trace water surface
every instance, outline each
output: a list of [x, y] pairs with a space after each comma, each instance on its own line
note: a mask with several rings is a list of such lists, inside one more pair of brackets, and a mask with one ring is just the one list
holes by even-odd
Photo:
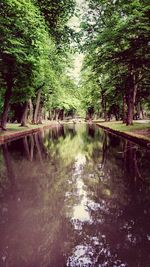
[[52, 129], [42, 130], [35, 134], [2, 145], [0, 149], [0, 267], [83, 267], [87, 266], [98, 267], [150, 267], [150, 261], [150, 151], [126, 140], [107, 133], [93, 125], [77, 125], [59, 126]]

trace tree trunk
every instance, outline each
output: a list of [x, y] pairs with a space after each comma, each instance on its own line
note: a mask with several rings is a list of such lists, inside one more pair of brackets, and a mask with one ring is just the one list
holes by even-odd
[[37, 93], [37, 98], [35, 110], [33, 120], [33, 124], [37, 124], [39, 110], [41, 95], [42, 89], [39, 89]]
[[33, 104], [31, 99], [29, 99], [29, 114], [28, 121], [31, 123], [33, 120]]
[[142, 109], [142, 104], [140, 101], [137, 105], [137, 111], [138, 119], [142, 119], [140, 120], [144, 119], [143, 108]]
[[39, 105], [38, 114], [37, 118], [37, 122], [38, 124], [42, 124], [42, 108], [40, 103]]
[[47, 121], [47, 113], [44, 107], [42, 109], [42, 115], [44, 120]]
[[123, 99], [123, 123], [126, 123], [127, 117], [126, 111], [127, 113], [126, 106], [126, 97], [124, 94]]
[[52, 113], [50, 109], [48, 112], [49, 116], [48, 114], [48, 120], [51, 120], [52, 118]]
[[10, 101], [12, 93], [13, 83], [10, 77], [10, 80], [7, 81], [7, 87], [4, 98], [4, 105], [1, 121], [1, 125], [0, 127], [3, 129], [1, 130], [6, 130], [6, 125], [8, 116], [9, 106]]
[[53, 109], [51, 113], [52, 119], [53, 120], [55, 120], [55, 109]]
[[101, 101], [102, 108], [103, 118], [104, 116], [105, 121], [107, 121], [107, 117], [106, 104], [106, 100], [105, 93], [103, 92], [101, 93], [102, 99], [102, 103]]
[[144, 119], [145, 117], [145, 116], [142, 105], [141, 103], [141, 119]]
[[55, 116], [54, 120], [58, 120], [59, 116], [60, 109], [59, 111], [59, 109], [55, 109]]
[[129, 91], [128, 96], [127, 106], [128, 106], [127, 116], [127, 120], [126, 124], [128, 125], [132, 125], [133, 124], [134, 110], [135, 101], [137, 89], [137, 86], [134, 85], [132, 90]]
[[27, 119], [28, 107], [28, 101], [26, 101], [23, 105], [23, 112], [21, 120], [21, 126], [26, 126]]
[[128, 95], [128, 99], [127, 103], [128, 107], [127, 116], [127, 120], [126, 124], [128, 125], [132, 125], [133, 123], [133, 117], [134, 113], [133, 115], [134, 111], [132, 110], [134, 110], [133, 95], [131, 90]]
[[137, 86], [134, 72], [133, 71], [132, 69], [131, 72], [131, 73], [129, 78], [127, 98], [127, 108], [128, 106], [127, 115], [127, 120], [126, 124], [128, 125], [132, 125], [133, 124], [134, 108], [135, 103], [136, 99], [137, 90]]
[[62, 108], [59, 112], [59, 114], [58, 119], [63, 120], [64, 116], [64, 110]]
[[61, 119], [62, 120], [64, 120], [64, 110], [62, 110]]

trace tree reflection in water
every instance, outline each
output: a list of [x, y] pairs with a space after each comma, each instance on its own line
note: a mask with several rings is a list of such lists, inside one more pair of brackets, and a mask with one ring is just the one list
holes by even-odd
[[150, 168], [149, 162], [150, 152], [124, 139], [108, 134], [92, 125], [68, 125], [45, 130], [1, 146], [0, 163], [0, 252], [0, 267], [33, 267], [38, 266], [43, 267], [104, 266], [113, 267], [117, 266], [124, 267], [148, 267], [150, 260], [150, 184], [149, 176]]

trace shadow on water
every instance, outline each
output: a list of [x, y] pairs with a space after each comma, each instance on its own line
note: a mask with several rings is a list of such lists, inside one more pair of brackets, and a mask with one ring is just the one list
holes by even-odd
[[15, 141], [2, 145], [0, 149], [0, 267], [83, 267], [88, 266], [99, 267], [148, 267], [150, 260], [150, 166], [150, 151], [119, 137], [107, 133], [93, 125], [69, 125], [44, 130]]

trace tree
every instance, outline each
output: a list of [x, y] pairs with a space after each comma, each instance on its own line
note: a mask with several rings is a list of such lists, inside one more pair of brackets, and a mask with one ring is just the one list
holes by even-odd
[[4, 103], [3, 112], [1, 120], [1, 128], [5, 130], [8, 114], [9, 106], [11, 98], [15, 91], [21, 95], [23, 102], [27, 100], [30, 96], [34, 95], [34, 87], [37, 82], [37, 76], [40, 76], [41, 67], [43, 64], [43, 59], [48, 58], [48, 56], [52, 46], [52, 41], [51, 41], [47, 32], [45, 23], [39, 12], [38, 8], [29, 0], [20, 4], [20, 0], [14, 1], [6, 0], [1, 2], [1, 23], [0, 28], [1, 34], [0, 55], [1, 59], [0, 63], [1, 75], [1, 85], [5, 88]]
[[55, 39], [56, 46], [59, 50], [61, 48], [65, 49], [65, 48], [71, 41], [74, 34], [72, 29], [67, 26], [67, 23], [69, 19], [73, 16], [75, 10], [76, 2], [75, 0], [61, 0], [63, 1], [55, 0], [56, 1], [50, 0], [36, 0], [37, 3], [43, 15], [48, 26], [49, 31], [51, 36]]
[[[120, 88], [120, 93], [122, 96], [122, 100], [125, 94], [127, 106], [127, 125], [132, 125], [137, 93], [138, 92], [142, 82], [147, 76], [147, 70], [149, 66], [149, 45], [148, 41], [149, 23], [149, 6], [147, 1], [139, 1], [135, 0], [129, 1], [115, 1], [111, 2], [105, 1], [94, 1], [90, 0], [89, 5], [88, 16], [85, 16], [82, 25], [83, 31], [87, 31], [85, 46], [86, 50], [93, 54], [92, 63], [93, 69], [98, 77], [101, 73], [101, 68], [105, 68], [109, 74], [110, 83], [113, 87]], [[114, 65], [118, 74], [114, 76]], [[89, 21], [86, 20], [90, 17]]]

